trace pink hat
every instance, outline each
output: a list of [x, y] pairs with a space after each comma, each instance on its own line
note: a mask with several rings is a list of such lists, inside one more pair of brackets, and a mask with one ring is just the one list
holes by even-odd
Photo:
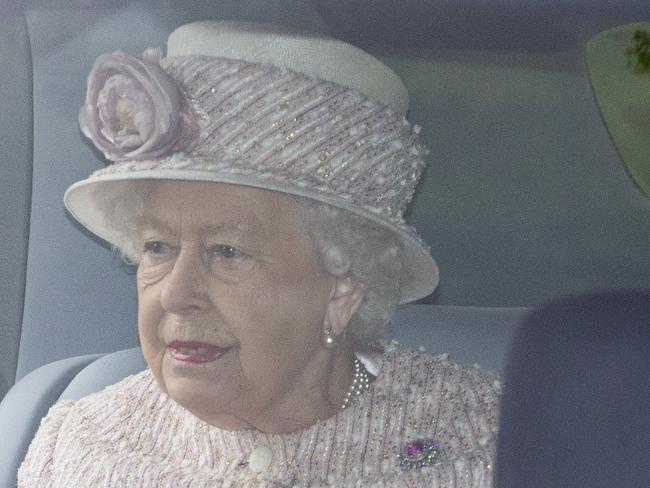
[[402, 217], [425, 165], [423, 158], [428, 152], [418, 141], [419, 128], [403, 118], [408, 106], [407, 92], [398, 77], [380, 61], [354, 46], [331, 39], [281, 31], [276, 27], [230, 22], [199, 22], [179, 27], [169, 38], [166, 58], [157, 50], [146, 50], [141, 60], [121, 52], [99, 56], [89, 76], [86, 102], [79, 114], [81, 129], [105, 155], [111, 164], [67, 189], [64, 199], [67, 209], [86, 228], [118, 248], [123, 234], [106, 216], [106, 202], [138, 181], [155, 179], [220, 182], [268, 189], [305, 197], [339, 207], [364, 217], [396, 233], [402, 244], [406, 274], [399, 301], [407, 302], [429, 295], [438, 284], [438, 269], [425, 244]]

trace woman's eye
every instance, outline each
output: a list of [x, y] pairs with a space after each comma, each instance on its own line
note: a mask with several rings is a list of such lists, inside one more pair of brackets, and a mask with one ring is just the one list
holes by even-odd
[[170, 251], [169, 246], [159, 241], [152, 241], [144, 243], [144, 251], [149, 254], [158, 255], [166, 253]]
[[231, 246], [227, 245], [214, 245], [209, 250], [210, 255], [218, 257], [224, 259], [232, 259], [241, 258], [245, 256], [245, 254], [237, 249]]

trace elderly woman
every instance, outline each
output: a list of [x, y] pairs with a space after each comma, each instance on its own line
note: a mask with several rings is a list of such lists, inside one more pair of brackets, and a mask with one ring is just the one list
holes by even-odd
[[99, 57], [90, 74], [86, 102], [80, 113], [81, 129], [112, 164], [69, 188], [64, 201], [74, 218], [118, 249], [137, 266], [140, 341], [148, 369], [84, 399], [57, 403], [44, 419], [19, 473], [19, 484], [30, 487], [51, 486], [385, 486], [492, 487], [498, 395], [494, 380], [477, 369], [467, 370], [438, 355], [382, 349], [395, 305], [427, 296], [437, 285], [437, 268], [425, 245], [401, 217], [422, 170], [424, 149], [417, 141], [418, 130], [404, 119], [408, 99], [399, 78], [373, 57], [345, 43], [249, 24], [203, 22], [183, 26], [170, 35], [167, 57], [148, 49], [140, 60], [120, 52]]

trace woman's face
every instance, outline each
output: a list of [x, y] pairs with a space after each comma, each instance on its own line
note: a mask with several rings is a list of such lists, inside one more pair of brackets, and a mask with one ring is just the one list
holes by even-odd
[[250, 425], [247, 421], [279, 401], [297, 385], [306, 382], [310, 363], [317, 354], [334, 278], [321, 269], [310, 239], [286, 196], [274, 192], [226, 184], [160, 181], [153, 183], [140, 226], [139, 243], [142, 253], [137, 275], [139, 302], [139, 333], [145, 358], [160, 385], [172, 398], [204, 420], [224, 428], [238, 429]]

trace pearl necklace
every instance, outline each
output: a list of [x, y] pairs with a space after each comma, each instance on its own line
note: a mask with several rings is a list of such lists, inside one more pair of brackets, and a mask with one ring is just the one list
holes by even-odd
[[354, 369], [352, 382], [348, 390], [341, 406], [341, 410], [347, 408], [353, 396], [356, 397], [368, 390], [370, 380], [368, 371], [360, 360], [355, 357], [354, 360]]

